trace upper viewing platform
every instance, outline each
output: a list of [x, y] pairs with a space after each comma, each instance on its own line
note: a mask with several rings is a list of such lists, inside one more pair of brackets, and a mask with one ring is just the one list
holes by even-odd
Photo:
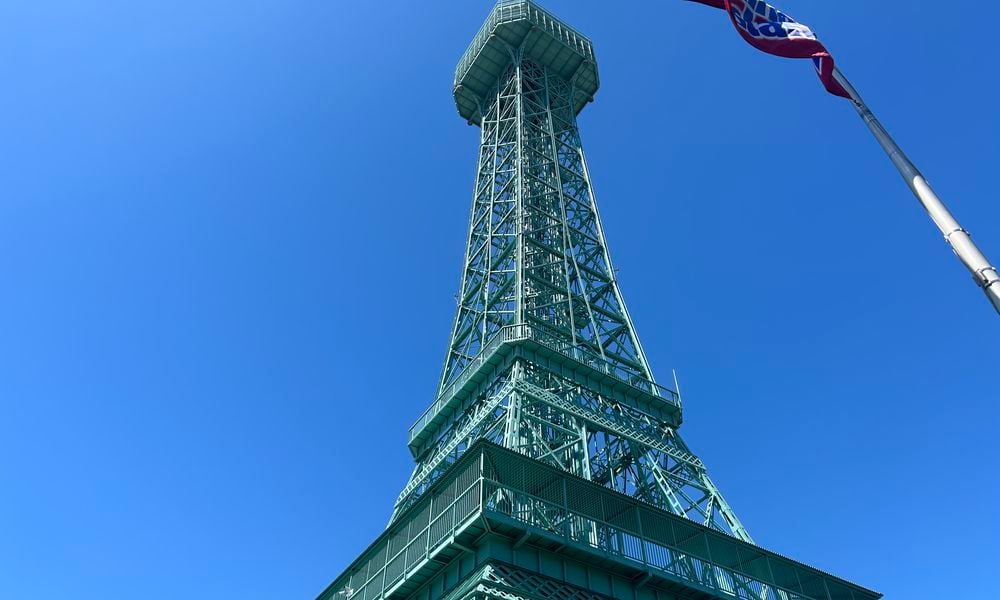
[[591, 101], [599, 86], [599, 80], [592, 44], [590, 40], [529, 0], [500, 0], [494, 8], [461, 59], [456, 69], [454, 84], [454, 94], [459, 114], [471, 123], [481, 124], [480, 104], [489, 93], [512, 60], [511, 49], [523, 49], [524, 56], [575, 84], [574, 104], [577, 114]]

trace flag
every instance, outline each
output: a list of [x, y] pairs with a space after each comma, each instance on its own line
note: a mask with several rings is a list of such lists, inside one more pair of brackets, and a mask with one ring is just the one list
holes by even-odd
[[823, 84], [831, 94], [850, 99], [850, 95], [834, 78], [834, 60], [825, 47], [809, 27], [798, 22], [762, 0], [689, 0], [727, 11], [736, 29], [747, 42], [763, 52], [787, 58], [811, 58]]

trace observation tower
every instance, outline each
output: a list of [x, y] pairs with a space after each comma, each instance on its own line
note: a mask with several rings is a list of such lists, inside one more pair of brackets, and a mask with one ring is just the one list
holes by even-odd
[[598, 91], [599, 78], [591, 41], [529, 0], [498, 2], [460, 60], [454, 78], [454, 96], [460, 116], [481, 130], [473, 201], [457, 310], [435, 399], [409, 430], [408, 446], [417, 464], [396, 502], [388, 528], [318, 597], [322, 600], [669, 600], [685, 598], [767, 600], [877, 600], [882, 595], [756, 546], [749, 533], [708, 475], [707, 468], [681, 438], [682, 409], [680, 395], [656, 382], [623, 301], [602, 230], [576, 118]]

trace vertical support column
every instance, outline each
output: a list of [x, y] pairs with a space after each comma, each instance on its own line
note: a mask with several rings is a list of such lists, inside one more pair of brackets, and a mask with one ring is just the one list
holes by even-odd
[[[578, 356], [575, 322], [572, 322], [573, 317], [572, 290], [569, 264], [573, 265], [573, 272], [576, 276], [581, 288], [581, 295], [583, 299], [592, 331], [598, 337], [600, 330], [594, 317], [590, 299], [590, 290], [586, 280], [580, 277], [580, 269], [569, 224], [569, 217], [566, 209], [567, 201], [561, 175], [562, 166], [559, 160], [558, 147], [559, 143], [555, 131], [555, 121], [552, 114], [552, 95], [549, 85], [549, 74], [546, 68], [545, 75], [546, 96], [548, 101], [546, 107], [552, 159], [558, 192], [560, 213], [564, 239], [564, 257], [566, 273], [566, 288], [570, 309], [573, 347], [574, 353]], [[607, 359], [603, 345], [598, 338], [596, 345], [602, 358]], [[570, 99], [572, 96], [572, 86], [570, 86]], [[589, 180], [586, 184], [589, 191]]]
[[612, 263], [599, 213], [597, 208], [596, 197], [585, 156], [581, 147], [579, 151], [581, 165], [591, 201], [591, 208], [594, 218], [597, 232], [604, 249], [604, 258], [607, 271], [610, 277], [614, 295], [617, 301], [628, 328], [628, 333], [632, 339], [638, 359], [645, 373], [646, 378], [651, 382], [656, 383], [643, 349], [638, 337], [617, 281], [617, 275]]
[[[493, 244], [494, 224], [493, 215], [496, 208], [496, 183], [499, 155], [499, 137], [501, 114], [501, 104], [502, 86], [498, 85], [496, 89], [495, 108], [496, 122], [492, 126], [494, 132], [492, 146], [492, 163], [490, 167], [490, 199], [487, 214], [486, 269], [486, 273], [483, 283], [483, 309], [480, 347], [485, 348], [488, 341], [488, 328], [490, 304], [490, 291], [493, 273]], [[484, 139], [486, 133], [484, 128]], [[485, 119], [483, 125], [486, 126]]]
[[516, 189], [515, 227], [517, 260], [516, 265], [516, 291], [515, 316], [514, 323], [518, 325], [525, 323], [524, 314], [524, 289], [525, 285], [524, 268], [525, 227], [524, 190], [525, 181], [523, 170], [524, 161], [523, 124], [524, 113], [523, 98], [523, 72], [522, 49], [511, 50], [512, 58], [516, 67], [516, 98], [515, 102], [516, 120], [516, 148], [515, 155], [517, 176]]

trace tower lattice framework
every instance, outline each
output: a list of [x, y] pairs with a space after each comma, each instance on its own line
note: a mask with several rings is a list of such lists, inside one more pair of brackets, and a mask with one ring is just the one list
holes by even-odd
[[493, 88], [477, 103], [481, 140], [472, 215], [457, 313], [436, 401], [414, 427], [410, 446], [418, 464], [397, 502], [396, 513], [408, 506], [478, 438], [488, 440], [748, 541], [748, 533], [711, 480], [701, 460], [690, 451], [677, 432], [682, 417], [679, 395], [656, 384], [615, 280], [577, 125], [577, 81], [525, 54], [523, 47], [504, 45], [510, 59]]
[[457, 66], [454, 91], [459, 114], [480, 129], [480, 143], [467, 244], [456, 315], [435, 399], [409, 431], [409, 448], [417, 464], [398, 497], [387, 530], [320, 596], [320, 600], [675, 600], [684, 598], [760, 600], [878, 600], [879, 594], [759, 548], [711, 480], [704, 465], [679, 436], [683, 410], [679, 394], [656, 383], [621, 294], [603, 233], [576, 116], [593, 98], [599, 84], [592, 42], [529, 0], [503, 0], [497, 4]]

